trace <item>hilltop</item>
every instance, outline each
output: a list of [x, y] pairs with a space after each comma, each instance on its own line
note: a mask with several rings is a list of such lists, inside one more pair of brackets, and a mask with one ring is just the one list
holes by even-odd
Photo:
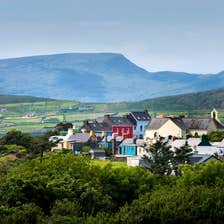
[[9, 59], [4, 59], [0, 60], [0, 94], [28, 95], [47, 98], [51, 98], [65, 100], [74, 100], [84, 102], [108, 102], [135, 101], [164, 96], [195, 92], [220, 88], [224, 88], [224, 73], [202, 75], [200, 74], [190, 74], [182, 72], [174, 72], [168, 71], [151, 73], [133, 63], [124, 56], [120, 54], [110, 53], [71, 53], [69, 54], [64, 54], [37, 56]]
[[102, 112], [109, 112], [107, 111], [115, 112], [137, 110], [141, 110], [148, 109], [154, 111], [179, 111], [204, 110], [214, 108], [220, 109], [224, 109], [224, 89], [216, 89], [218, 90], [213, 90], [194, 93], [175, 95], [177, 96], [169, 96], [156, 98], [133, 102], [108, 103], [90, 103], [71, 101], [66, 101], [47, 98], [43, 98], [30, 96], [4, 95], [0, 95], [0, 104], [10, 104], [25, 103], [29, 103], [48, 102], [51, 104], [60, 105], [72, 105], [78, 107], [90, 107], [93, 111]]

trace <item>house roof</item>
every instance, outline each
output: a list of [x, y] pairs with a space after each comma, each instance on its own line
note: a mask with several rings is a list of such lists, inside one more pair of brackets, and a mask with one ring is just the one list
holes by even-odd
[[143, 140], [145, 139], [136, 139], [135, 141], [135, 138], [128, 138], [124, 139], [122, 143], [121, 142], [120, 146], [124, 145], [131, 146], [143, 146], [147, 143]]
[[99, 123], [100, 122], [92, 122], [94, 123], [89, 123], [88, 125], [90, 130], [92, 130], [96, 132], [99, 131], [112, 131], [112, 129], [107, 123], [103, 122]]
[[65, 140], [69, 142], [74, 142], [79, 143], [88, 142], [88, 141], [90, 138], [91, 137], [89, 133], [76, 133], [76, 134], [69, 136], [68, 139]]
[[178, 148], [184, 146], [186, 143], [187, 141], [188, 145], [189, 146], [193, 148], [196, 146], [198, 146], [200, 144], [201, 140], [200, 138], [190, 138], [186, 140], [184, 139], [177, 139], [172, 142], [171, 141], [171, 145], [172, 147], [176, 147]]
[[187, 142], [189, 146], [194, 147], [199, 145], [201, 141], [201, 138], [191, 138], [187, 139]]
[[[116, 142], [122, 142], [123, 141], [123, 137], [121, 136], [117, 136], [116, 138]], [[113, 137], [112, 136], [108, 136], [103, 139], [105, 142], [105, 138], [107, 138], [107, 141], [110, 142], [112, 141]]]
[[149, 123], [147, 126], [147, 129], [152, 130], [156, 130], [160, 128], [163, 124], [165, 124], [168, 119], [169, 119], [172, 121], [179, 127], [183, 130], [189, 129], [190, 130], [208, 130], [208, 129], [212, 122], [214, 122], [213, 123], [217, 129], [224, 129], [224, 125], [222, 124], [218, 121], [214, 119], [210, 118], [204, 118], [206, 119], [198, 118], [153, 118]]
[[207, 130], [210, 124], [211, 120], [210, 118], [206, 119], [200, 119], [202, 118], [197, 119], [191, 118], [184, 118], [182, 119], [185, 125], [186, 129], [202, 130]]
[[128, 118], [124, 117], [109, 117], [108, 119], [112, 126], [133, 126], [133, 124]]
[[129, 113], [138, 121], [149, 121], [151, 117], [150, 116], [148, 112], [149, 111], [133, 111]]
[[158, 129], [170, 119], [168, 118], [154, 118], [150, 120], [148, 126], [147, 124], [146, 129], [151, 130], [156, 130]]
[[219, 160], [213, 155], [203, 154], [194, 154], [189, 157], [190, 163], [192, 165], [194, 165], [196, 163], [203, 163], [207, 161], [211, 158], [213, 158]]

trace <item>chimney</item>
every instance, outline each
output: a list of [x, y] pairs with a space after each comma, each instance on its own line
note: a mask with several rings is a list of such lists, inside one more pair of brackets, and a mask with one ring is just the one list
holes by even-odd
[[74, 130], [71, 128], [68, 129], [68, 134], [67, 135], [69, 136], [74, 135]]
[[106, 137], [107, 135], [106, 131], [103, 131], [102, 133], [102, 137]]
[[88, 120], [84, 120], [83, 123], [84, 126], [88, 126], [89, 124]]
[[111, 115], [108, 114], [104, 115], [104, 120], [109, 120], [110, 116]]
[[81, 131], [83, 133], [87, 133], [87, 130], [84, 128], [82, 128]]
[[128, 114], [124, 114], [126, 115], [123, 115], [123, 117], [128, 119]]
[[90, 136], [92, 137], [95, 136], [95, 133], [92, 129], [90, 132]]

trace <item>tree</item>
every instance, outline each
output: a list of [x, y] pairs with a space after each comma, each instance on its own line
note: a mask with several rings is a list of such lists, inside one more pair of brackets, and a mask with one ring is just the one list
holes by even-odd
[[20, 132], [22, 131], [12, 130], [10, 131], [0, 139], [0, 144], [5, 145], [18, 145], [23, 146], [28, 149], [32, 144], [32, 135], [25, 133]]
[[209, 141], [214, 142], [218, 142], [223, 140], [224, 138], [224, 131], [214, 131], [216, 132], [212, 132], [209, 136]]
[[48, 140], [43, 137], [33, 137], [32, 142], [32, 144], [29, 149], [30, 149], [33, 154], [40, 154], [41, 158], [41, 163], [43, 158], [43, 154], [45, 151], [49, 151], [53, 145], [53, 143], [48, 141]]
[[174, 159], [176, 164], [175, 169], [175, 174], [177, 175], [181, 175], [181, 172], [178, 172], [178, 165], [180, 164], [184, 164], [189, 163], [189, 158], [192, 154], [192, 148], [190, 147], [189, 146], [187, 142], [185, 142], [185, 145], [180, 147], [180, 148], [175, 147], [174, 155]]
[[68, 122], [60, 122], [62, 123], [58, 123], [55, 128], [57, 131], [68, 131], [69, 128], [73, 128], [73, 124]]
[[168, 146], [166, 142], [165, 143], [161, 142], [156, 142], [155, 144], [148, 146], [145, 147], [146, 151], [147, 151], [147, 155], [144, 156], [144, 160], [149, 164], [149, 169], [153, 174], [166, 175], [170, 175], [172, 171], [173, 167], [173, 161], [174, 155], [173, 151], [170, 150], [171, 146]]

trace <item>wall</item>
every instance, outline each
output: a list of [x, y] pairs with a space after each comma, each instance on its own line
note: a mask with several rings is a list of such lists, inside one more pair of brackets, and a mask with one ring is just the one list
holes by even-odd
[[153, 139], [154, 137], [154, 133], [157, 132], [157, 136], [166, 137], [168, 137], [170, 135], [180, 138], [182, 138], [183, 137], [185, 133], [183, 132], [181, 128], [180, 128], [174, 123], [170, 120], [169, 120], [164, 124], [157, 130], [147, 130], [146, 128], [145, 135], [145, 139], [150, 138], [148, 139]]
[[[120, 136], [122, 137], [124, 136], [124, 138], [132, 138], [133, 136], [133, 127], [131, 126], [113, 126], [112, 129], [113, 133], [117, 133], [119, 137]], [[125, 135], [123, 135], [124, 133]]]
[[137, 149], [136, 148], [138, 147], [134, 146], [122, 145], [121, 150], [121, 154], [124, 155], [136, 155], [137, 153]]
[[207, 135], [208, 133], [208, 131], [206, 130], [189, 130], [188, 132], [190, 135], [195, 136], [195, 133], [199, 134], [198, 135], [198, 136]]
[[[134, 132], [134, 135], [140, 136], [140, 135], [144, 136], [145, 131], [145, 127], [148, 123], [148, 121], [138, 121], [136, 126], [136, 130], [135, 128], [133, 132]], [[142, 131], [140, 130], [140, 126], [142, 126]]]

